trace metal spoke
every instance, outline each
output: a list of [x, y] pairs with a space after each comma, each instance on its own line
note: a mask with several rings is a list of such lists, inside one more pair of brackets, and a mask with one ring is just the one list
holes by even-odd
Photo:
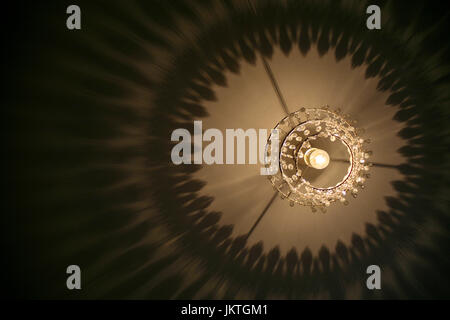
[[[385, 164], [381, 163], [377, 163], [371, 162], [371, 163], [373, 167], [377, 167], [393, 169], [397, 169], [398, 167], [398, 165]], [[350, 162], [346, 159], [331, 159], [331, 161], [335, 162], [348, 163]]]
[[[276, 80], [269, 64], [266, 60], [261, 54], [260, 56], [261, 58], [265, 69], [267, 74], [268, 74], [270, 80], [273, 88], [277, 96], [284, 111], [287, 116], [290, 114], [288, 110], [287, 105], [281, 93], [281, 91]], [[251, 0], [247, 0], [249, 6], [255, 15], [257, 15], [257, 13], [256, 8], [254, 4]]]
[[247, 238], [249, 238], [252, 233], [261, 220], [268, 210], [276, 198], [278, 194], [278, 190], [277, 192], [276, 190], [273, 196], [268, 203], [252, 227], [248, 233], [246, 237]]
[[265, 69], [271, 81], [272, 86], [275, 92], [284, 111], [287, 116], [290, 114], [288, 110], [288, 108], [280, 89], [277, 81], [275, 78], [270, 66], [264, 57], [261, 54], [261, 58]]

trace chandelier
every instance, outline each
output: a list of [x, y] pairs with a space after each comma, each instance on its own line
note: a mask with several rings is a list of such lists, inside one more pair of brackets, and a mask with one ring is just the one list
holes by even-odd
[[338, 201], [347, 206], [349, 194], [356, 198], [359, 190], [364, 188], [364, 183], [370, 176], [369, 171], [371, 164], [367, 161], [373, 152], [364, 149], [371, 140], [360, 138], [365, 130], [355, 127], [356, 121], [351, 120], [349, 116], [341, 114], [339, 109], [333, 111], [327, 106], [321, 108], [302, 108], [281, 120], [275, 127], [278, 131], [278, 139], [273, 139], [273, 134], [269, 137], [265, 155], [270, 157], [271, 143], [277, 143], [279, 152], [279, 169], [275, 174], [267, 176], [274, 187], [280, 194], [282, 198], [289, 200], [291, 207], [296, 203], [305, 206], [309, 206], [314, 213], [319, 209], [323, 212], [334, 202]]

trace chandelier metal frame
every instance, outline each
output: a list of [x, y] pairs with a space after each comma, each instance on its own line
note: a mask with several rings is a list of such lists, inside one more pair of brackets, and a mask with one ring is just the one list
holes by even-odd
[[[370, 176], [369, 171], [371, 164], [368, 160], [372, 152], [365, 149], [370, 140], [361, 137], [365, 129], [355, 127], [357, 121], [351, 120], [350, 116], [342, 114], [339, 109], [333, 111], [327, 106], [320, 108], [303, 108], [285, 117], [273, 128], [278, 130], [279, 170], [274, 174], [268, 177], [274, 188], [280, 193], [281, 197], [289, 200], [291, 206], [297, 204], [311, 207], [314, 213], [318, 209], [325, 212], [332, 202], [340, 201], [345, 205], [349, 204], [347, 198], [350, 193], [355, 198], [360, 189], [364, 189], [364, 183]], [[326, 187], [316, 187], [301, 174], [307, 165], [304, 160], [304, 156], [307, 150], [311, 148], [311, 144], [318, 138], [328, 139], [332, 142], [340, 141], [346, 146], [349, 156], [348, 160], [350, 164], [347, 172], [341, 181], [334, 185]], [[271, 144], [275, 142], [271, 134], [266, 147], [266, 156], [270, 157]]]

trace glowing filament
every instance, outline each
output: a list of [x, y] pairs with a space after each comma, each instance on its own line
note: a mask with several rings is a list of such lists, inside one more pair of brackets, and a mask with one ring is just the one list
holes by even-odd
[[323, 169], [327, 167], [329, 163], [330, 159], [328, 153], [325, 151], [320, 149], [314, 148], [310, 148], [305, 154], [305, 163], [310, 167], [317, 169]]

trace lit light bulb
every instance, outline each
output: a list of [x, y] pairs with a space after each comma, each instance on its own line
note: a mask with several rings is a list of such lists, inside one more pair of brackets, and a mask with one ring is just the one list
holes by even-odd
[[312, 148], [306, 151], [304, 159], [305, 159], [305, 163], [309, 166], [316, 169], [323, 169], [327, 167], [329, 163], [330, 158], [327, 152], [323, 150], [315, 148]]

